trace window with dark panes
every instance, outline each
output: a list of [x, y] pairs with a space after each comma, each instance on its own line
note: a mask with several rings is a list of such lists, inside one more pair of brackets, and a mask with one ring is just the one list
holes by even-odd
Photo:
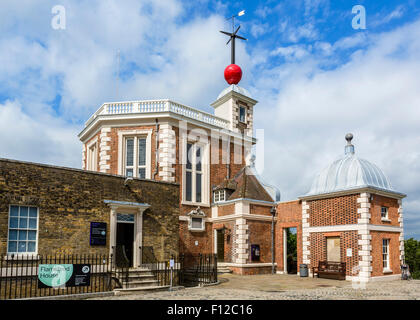
[[203, 167], [202, 163], [203, 151], [203, 147], [195, 143], [187, 143], [186, 154], [187, 156], [185, 168], [185, 201], [194, 202], [203, 202]]
[[124, 168], [125, 175], [129, 177], [146, 178], [147, 158], [146, 160], [147, 145], [146, 138], [140, 137], [130, 137], [125, 139], [125, 170]]
[[240, 106], [239, 109], [239, 121], [245, 123], [246, 121], [246, 108], [242, 106]]

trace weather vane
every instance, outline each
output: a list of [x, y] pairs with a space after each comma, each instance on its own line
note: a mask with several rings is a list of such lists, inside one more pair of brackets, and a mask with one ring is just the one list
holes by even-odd
[[234, 17], [241, 16], [245, 14], [245, 10], [241, 10], [237, 15], [234, 15], [227, 20], [232, 19], [232, 33], [221, 31], [220, 32], [229, 36], [230, 38], [226, 44], [230, 44], [228, 43], [231, 42], [231, 65], [227, 66], [224, 72], [225, 80], [230, 84], [238, 84], [241, 79], [242, 75], [242, 71], [240, 67], [235, 64], [235, 39], [237, 38], [243, 40], [247, 40], [247, 39], [236, 34], [240, 28], [240, 24], [235, 32]]

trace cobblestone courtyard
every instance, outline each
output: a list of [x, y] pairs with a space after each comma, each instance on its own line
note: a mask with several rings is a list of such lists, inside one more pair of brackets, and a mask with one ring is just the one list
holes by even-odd
[[229, 274], [224, 274], [219, 277], [220, 283], [219, 285], [195, 288], [188, 288], [171, 291], [154, 292], [97, 298], [95, 299], [132, 300], [270, 300], [351, 300], [420, 300], [420, 280], [403, 281], [399, 280], [385, 282], [381, 281], [368, 283], [365, 289], [353, 289], [351, 281], [342, 281], [326, 279], [308, 278], [301, 278], [295, 275], [267, 275], [241, 276]]

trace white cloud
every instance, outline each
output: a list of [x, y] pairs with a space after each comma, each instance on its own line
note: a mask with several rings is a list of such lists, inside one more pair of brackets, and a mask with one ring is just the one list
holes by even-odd
[[3, 104], [0, 104], [0, 157], [28, 161], [75, 167], [80, 167], [81, 161], [81, 144], [76, 138], [78, 127], [69, 125], [62, 121], [45, 114], [41, 114], [36, 118], [30, 116], [23, 111], [20, 103], [16, 101], [7, 101]]
[[304, 39], [309, 40], [313, 40], [317, 39], [319, 35], [318, 32], [313, 23], [305, 23], [307, 24], [296, 26], [298, 27], [293, 27], [289, 26], [289, 27], [286, 31], [288, 40], [295, 43], [299, 41]]
[[398, 5], [392, 12], [387, 15], [384, 16], [380, 14], [376, 14], [374, 20], [368, 24], [374, 27], [375, 27], [388, 23], [392, 20], [401, 18], [404, 15], [405, 9], [403, 5]]
[[[313, 59], [310, 55], [296, 63], [288, 63], [264, 76], [254, 89], [256, 96], [261, 98], [255, 109], [255, 119], [257, 128], [265, 128], [265, 176], [270, 182], [279, 186], [284, 200], [290, 200], [307, 192], [317, 173], [344, 152], [344, 135], [349, 131], [355, 135], [354, 142], [357, 154], [382, 168], [391, 181], [396, 190], [408, 194], [407, 203], [418, 200], [420, 196], [420, 151], [420, 137], [418, 131], [420, 127], [420, 106], [419, 83], [420, 63], [417, 57], [420, 44], [420, 21], [391, 32], [369, 36], [366, 40], [370, 45], [354, 54], [349, 62], [333, 70], [323, 71], [319, 66], [324, 61]], [[279, 94], [270, 94], [263, 85], [270, 83], [270, 88], [278, 88]], [[409, 221], [417, 221], [415, 213], [410, 211]], [[410, 205], [409, 210], [414, 210], [415, 206]], [[409, 230], [419, 235], [419, 231]]]
[[272, 51], [271, 55], [275, 56], [278, 55], [283, 56], [286, 60], [290, 61], [291, 60], [300, 60], [304, 58], [310, 54], [311, 49], [312, 49], [310, 45], [309, 46], [301, 45], [293, 45], [291, 46], [283, 47], [279, 47]]

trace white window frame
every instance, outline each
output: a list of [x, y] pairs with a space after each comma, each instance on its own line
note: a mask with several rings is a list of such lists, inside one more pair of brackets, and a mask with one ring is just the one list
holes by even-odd
[[383, 268], [383, 272], [391, 272], [390, 263], [390, 239], [382, 239], [382, 252]]
[[[201, 216], [190, 216], [188, 222], [188, 230], [193, 231], [205, 231], [205, 218]], [[197, 228], [194, 228], [193, 225], [192, 220], [195, 219], [201, 219], [201, 227]]]
[[86, 166], [87, 170], [93, 171], [97, 171], [98, 169], [97, 165], [98, 163], [98, 139], [97, 137], [89, 143], [86, 145], [87, 149]]
[[[22, 205], [13, 204], [9, 205], [8, 221], [7, 228], [7, 234], [6, 251], [8, 256], [13, 255], [11, 254], [18, 256], [28, 256], [37, 255], [38, 253], [39, 230], [39, 208], [34, 206], [28, 205]], [[36, 208], [37, 210], [36, 232], [35, 245], [35, 251], [31, 252], [9, 252], [9, 241], [14, 241], [16, 240], [13, 240], [9, 239], [10, 229], [11, 207], [14, 206], [19, 207], [19, 213], [18, 217], [20, 217], [20, 207]], [[31, 231], [35, 231], [35, 229], [31, 229], [27, 227], [26, 229], [22, 229], [22, 230]], [[19, 228], [11, 228], [14, 230], [21, 230], [21, 228], [17, 227]], [[34, 241], [26, 239], [26, 242], [30, 241]], [[29, 208], [28, 210], [28, 219], [29, 217]], [[20, 242], [17, 238], [16, 242]], [[18, 243], [17, 244], [17, 251], [18, 249]]]
[[[145, 179], [151, 179], [151, 142], [152, 130], [132, 130], [128, 131], [122, 130], [118, 132], [118, 174], [121, 175], [126, 176], [126, 140], [130, 138], [134, 138], [134, 144], [133, 175], [134, 178], [138, 178], [139, 174], [138, 173], [140, 167], [145, 167], [146, 171], [145, 175]], [[146, 141], [146, 166], [138, 166], [138, 140], [145, 137]]]
[[[381, 220], [384, 221], [390, 221], [389, 218], [389, 208], [384, 206], [382, 206], [381, 209]], [[387, 210], [386, 211], [386, 215], [384, 217], [383, 214], [383, 209]]]
[[213, 199], [214, 203], [217, 203], [226, 201], [226, 191], [225, 189], [222, 189], [214, 191], [214, 197]]
[[[197, 140], [190, 140], [184, 139], [182, 148], [183, 152], [182, 163], [183, 172], [182, 177], [182, 204], [205, 206], [210, 206], [209, 203], [210, 200], [209, 193], [210, 188], [209, 183], [209, 151], [208, 153], [209, 143], [198, 142]], [[202, 151], [201, 158], [201, 170], [202, 178], [201, 198], [201, 202], [196, 201], [196, 168], [196, 146], [200, 146]], [[192, 172], [192, 194], [191, 201], [186, 201], [186, 171]], [[191, 170], [186, 168], [187, 162], [187, 144], [193, 144], [193, 151], [192, 168]]]

